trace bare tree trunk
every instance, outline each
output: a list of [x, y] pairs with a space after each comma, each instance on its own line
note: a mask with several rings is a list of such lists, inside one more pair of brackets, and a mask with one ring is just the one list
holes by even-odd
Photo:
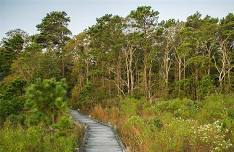
[[89, 80], [89, 63], [86, 59], [86, 82], [90, 81]]
[[151, 85], [152, 75], [152, 66], [150, 66], [149, 70], [149, 74], [148, 87], [148, 97], [151, 103], [152, 101], [151, 96], [152, 98], [151, 91], [152, 83]]
[[[183, 78], [185, 81], [186, 77], [186, 60], [184, 56], [183, 61]], [[184, 91], [186, 95], [186, 86], [184, 84]]]
[[119, 54], [116, 68], [117, 69], [116, 74], [116, 78], [118, 89], [117, 87], [117, 94], [120, 95], [120, 90], [118, 88], [121, 88], [121, 71], [120, 67], [121, 59], [120, 61], [120, 56]]
[[133, 71], [132, 65], [133, 63], [133, 55], [134, 51], [133, 53], [133, 48], [130, 48], [129, 55], [129, 64], [130, 78], [131, 80], [130, 81], [131, 83], [130, 94], [133, 95], [134, 83], [134, 75], [132, 74], [134, 74]]
[[63, 51], [62, 54], [62, 75], [63, 79], [65, 75], [65, 69], [64, 56]]
[[210, 76], [211, 62], [211, 48], [207, 48], [208, 52], [208, 60], [209, 58], [208, 69], [207, 74]]
[[104, 71], [104, 62], [101, 62], [102, 66], [102, 87], [105, 88], [105, 82], [104, 73], [103, 75]]
[[197, 66], [195, 66], [195, 77], [194, 90], [194, 96], [196, 100], [198, 99], [197, 88], [197, 84], [199, 77], [198, 79], [199, 71]]
[[169, 48], [167, 44], [165, 51], [164, 49], [163, 63], [162, 67], [163, 65], [163, 73], [164, 89], [164, 96], [167, 97], [168, 95], [168, 86], [169, 76], [170, 66], [171, 62], [170, 64], [169, 53]]
[[178, 78], [179, 82], [178, 91], [179, 96], [180, 96], [181, 90], [180, 82], [181, 80], [181, 63], [182, 61], [180, 57], [179, 56], [178, 63]]
[[[111, 95], [111, 81], [108, 81], [108, 91], [110, 97]], [[109, 78], [111, 78], [111, 73], [109, 68], [108, 71]]]
[[213, 57], [214, 63], [215, 61], [215, 66], [217, 70], [219, 73], [219, 87], [220, 92], [222, 92], [224, 88], [226, 90], [224, 91], [229, 91], [229, 86], [230, 86], [229, 84], [230, 80], [228, 80], [228, 84], [226, 85], [226, 74], [228, 78], [227, 79], [230, 79], [230, 72], [233, 67], [231, 65], [231, 60], [230, 55], [228, 51], [228, 49], [225, 42], [226, 42], [226, 39], [222, 41], [220, 43], [221, 50], [220, 48], [221, 54], [221, 65], [219, 66], [214, 56]]
[[132, 48], [127, 47], [124, 51], [125, 61], [126, 70], [127, 82], [127, 91], [129, 95], [131, 92], [131, 76], [130, 78], [131, 74], [130, 69], [131, 68], [130, 61], [130, 57], [129, 53], [131, 49]]
[[134, 80], [133, 65], [133, 56], [134, 52], [132, 47], [130, 47], [124, 52], [125, 56], [126, 72], [127, 78], [127, 82], [128, 94], [133, 95], [134, 84]]
[[126, 49], [125, 56], [126, 69], [127, 81], [127, 91], [129, 95], [130, 92], [130, 73], [129, 69], [128, 56], [127, 50]]
[[147, 82], [148, 84], [147, 80], [148, 82], [147, 77], [147, 67], [146, 58], [144, 59], [144, 63], [143, 76], [144, 90], [145, 95], [149, 94], [148, 93], [148, 85]]

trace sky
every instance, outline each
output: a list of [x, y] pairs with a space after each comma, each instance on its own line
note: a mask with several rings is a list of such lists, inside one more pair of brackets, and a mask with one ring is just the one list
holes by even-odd
[[171, 18], [182, 20], [186, 20], [186, 17], [198, 11], [205, 15], [207, 14], [211, 16], [221, 18], [225, 16], [230, 12], [234, 13], [234, 0], [0, 0], [0, 39], [2, 39], [7, 31], [20, 28], [30, 34], [34, 34], [38, 32], [36, 28], [36, 25], [41, 23], [42, 18], [46, 16], [46, 14], [52, 11], [64, 11], [67, 13], [71, 20], [69, 24], [69, 29], [72, 31], [73, 35], [76, 35], [95, 23], [97, 18], [102, 16], [106, 14], [111, 14], [123, 16], [127, 16], [130, 12], [132, 10], [136, 9], [138, 6], [147, 5], [160, 12], [159, 20], [165, 20]]

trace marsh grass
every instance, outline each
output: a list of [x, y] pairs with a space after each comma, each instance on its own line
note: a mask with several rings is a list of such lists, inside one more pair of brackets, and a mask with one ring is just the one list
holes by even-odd
[[51, 128], [47, 128], [41, 125], [25, 128], [19, 125], [14, 127], [6, 123], [4, 127], [0, 128], [0, 138], [1, 136], [0, 145], [0, 152], [73, 152], [76, 147], [78, 147], [78, 145], [82, 138], [83, 134], [83, 127], [81, 126], [77, 126], [77, 125], [72, 128], [67, 129], [63, 129], [62, 131], [55, 129]]

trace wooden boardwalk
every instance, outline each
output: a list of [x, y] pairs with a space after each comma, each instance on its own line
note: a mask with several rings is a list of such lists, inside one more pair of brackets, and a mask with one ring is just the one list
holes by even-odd
[[80, 149], [84, 152], [125, 152], [124, 150], [121, 142], [116, 135], [114, 131], [111, 127], [100, 123], [92, 119], [87, 116], [83, 115], [77, 111], [73, 110], [71, 110], [71, 114], [74, 120], [86, 125], [87, 127], [83, 145]]

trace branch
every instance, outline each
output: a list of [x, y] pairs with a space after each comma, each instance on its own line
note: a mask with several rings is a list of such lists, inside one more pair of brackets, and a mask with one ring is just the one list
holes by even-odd
[[113, 81], [118, 90], [125, 96], [127, 95], [124, 93], [124, 92], [119, 86], [116, 82], [115, 80], [111, 80], [106, 78], [105, 80], [112, 81]]
[[217, 63], [215, 59], [214, 54], [212, 57], [215, 63], [215, 66], [218, 72], [221, 73], [219, 67], [218, 69]]

